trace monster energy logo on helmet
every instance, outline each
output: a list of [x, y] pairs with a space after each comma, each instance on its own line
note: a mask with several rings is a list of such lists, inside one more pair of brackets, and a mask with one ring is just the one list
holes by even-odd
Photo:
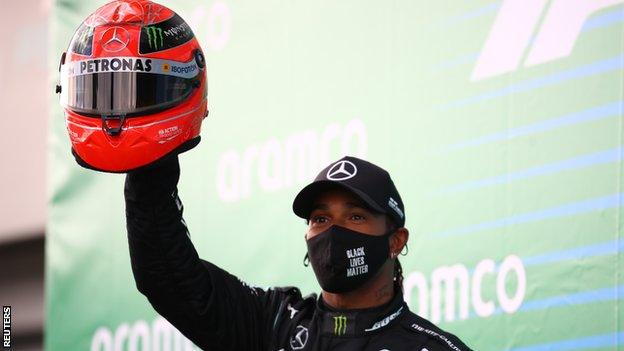
[[149, 47], [153, 49], [158, 50], [162, 48], [164, 46], [163, 31], [161, 28], [153, 26], [143, 27], [146, 31], [148, 38]]
[[334, 334], [337, 335], [343, 335], [346, 333], [347, 323], [347, 317], [343, 315], [344, 316], [335, 316], [333, 317], [334, 321]]
[[170, 18], [161, 22], [151, 24], [142, 28], [140, 38], [139, 50], [141, 54], [146, 54], [173, 48], [188, 42], [194, 38], [194, 35], [191, 29], [188, 25], [179, 15], [175, 14]]

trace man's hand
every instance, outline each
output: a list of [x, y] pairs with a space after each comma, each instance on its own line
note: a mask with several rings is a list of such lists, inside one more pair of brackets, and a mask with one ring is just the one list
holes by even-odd
[[171, 196], [177, 185], [180, 174], [180, 168], [177, 153], [163, 158], [152, 164], [127, 173], [125, 187], [126, 196], [130, 201], [145, 202], [153, 202], [164, 197]]

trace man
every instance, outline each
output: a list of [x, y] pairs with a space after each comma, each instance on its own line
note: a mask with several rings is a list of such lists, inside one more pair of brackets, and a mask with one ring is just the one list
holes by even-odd
[[200, 348], [207, 350], [350, 350], [399, 351], [406, 350], [427, 351], [448, 350], [460, 351], [471, 350], [456, 337], [441, 330], [426, 320], [409, 311], [402, 294], [402, 272], [397, 257], [406, 245], [409, 233], [404, 227], [405, 219], [403, 203], [388, 173], [376, 165], [354, 157], [345, 157], [329, 165], [307, 186], [298, 194], [293, 203], [294, 213], [308, 221], [306, 236], [309, 259], [322, 290], [318, 298], [314, 294], [304, 297], [296, 287], [264, 289], [251, 287], [215, 265], [199, 258], [182, 217], [183, 207], [176, 190], [180, 172], [177, 155], [165, 159], [152, 167], [128, 173], [125, 185], [127, 227], [132, 267], [137, 287], [148, 299], [154, 308]]
[[[402, 297], [402, 273], [397, 257], [408, 241], [403, 203], [388, 173], [371, 163], [352, 157], [346, 157], [330, 165], [309, 185], [300, 192], [293, 203], [294, 213], [308, 221], [306, 236], [309, 259], [322, 289], [321, 296], [302, 297], [298, 289], [293, 287], [264, 290], [250, 287], [213, 264], [199, 258], [182, 217], [182, 204], [177, 194], [177, 183], [180, 175], [177, 155], [199, 144], [201, 122], [207, 114], [206, 62], [202, 50], [189, 25], [172, 10], [148, 0], [116, 0], [101, 6], [80, 25], [60, 63], [60, 84], [56, 87], [64, 111], [73, 154], [79, 165], [104, 172], [127, 173], [125, 191], [128, 237], [132, 267], [137, 286], [158, 312], [197, 345], [206, 350], [423, 350], [469, 350], [462, 342], [409, 311]], [[175, 35], [161, 35], [175, 28]]]

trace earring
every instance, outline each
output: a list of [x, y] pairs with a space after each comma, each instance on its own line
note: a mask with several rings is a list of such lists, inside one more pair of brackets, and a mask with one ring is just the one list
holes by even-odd
[[406, 255], [408, 254], [409, 250], [407, 243], [406, 243], [403, 249], [404, 249], [405, 253], [404, 254], [402, 249], [401, 255], [405, 256]]

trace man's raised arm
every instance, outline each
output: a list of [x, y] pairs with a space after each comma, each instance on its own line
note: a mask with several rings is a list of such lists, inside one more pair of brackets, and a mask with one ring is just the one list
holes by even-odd
[[149, 169], [129, 173], [126, 178], [125, 191], [127, 230], [132, 269], [138, 290], [146, 296], [156, 311], [164, 317], [200, 348], [210, 350], [263, 350], [266, 343], [267, 320], [272, 313], [271, 301], [275, 299], [274, 293], [248, 287], [233, 276], [212, 264], [200, 259], [194, 247], [182, 216], [183, 206], [177, 194], [177, 184], [180, 173], [177, 157], [173, 157]]

